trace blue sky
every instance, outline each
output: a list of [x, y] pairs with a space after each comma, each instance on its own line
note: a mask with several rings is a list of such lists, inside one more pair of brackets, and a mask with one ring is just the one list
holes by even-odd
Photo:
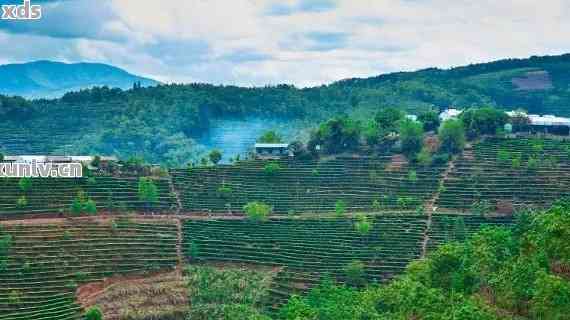
[[[196, 0], [174, 1], [124, 0], [31, 0], [33, 4], [42, 4], [43, 18], [39, 21], [16, 21], [0, 20], [0, 64], [46, 59], [68, 62], [102, 62], [122, 67], [133, 73], [149, 76], [165, 82], [203, 82], [242, 85], [247, 86], [286, 83], [302, 86], [312, 86], [350, 77], [365, 77], [393, 71], [410, 70], [434, 66], [447, 67], [511, 57], [522, 57], [570, 52], [570, 5], [567, 0], [542, 0], [538, 10], [535, 0], [350, 0]], [[22, 0], [0, 0], [1, 4], [19, 4]]]

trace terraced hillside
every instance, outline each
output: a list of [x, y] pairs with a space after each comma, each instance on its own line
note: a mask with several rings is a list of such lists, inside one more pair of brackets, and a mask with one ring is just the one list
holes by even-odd
[[464, 241], [482, 228], [492, 226], [510, 226], [514, 224], [514, 219], [511, 217], [501, 217], [487, 218], [479, 216], [467, 215], [436, 214], [432, 218], [428, 238], [427, 246], [428, 252], [434, 249], [438, 246], [446, 242], [453, 241]]
[[338, 200], [344, 201], [348, 210], [392, 210], [396, 208], [411, 210], [422, 204], [426, 199], [430, 198], [437, 188], [443, 167], [416, 168], [408, 166], [405, 162], [393, 162], [390, 156], [375, 158], [338, 158], [330, 160], [313, 161], [283, 160], [278, 162], [280, 169], [271, 174], [266, 172], [266, 166], [271, 162], [259, 160], [238, 162], [234, 165], [224, 165], [213, 167], [202, 167], [172, 171], [175, 185], [181, 195], [183, 208], [188, 211], [211, 211], [215, 212], [240, 211], [245, 204], [251, 201], [262, 201], [273, 206], [275, 212], [282, 213], [293, 211], [298, 212], [314, 212], [333, 211]]
[[0, 320], [51, 320], [80, 319], [80, 307], [75, 301], [75, 291], [78, 285], [98, 280], [117, 274], [133, 274], [174, 267], [177, 261], [176, 250], [176, 224], [167, 222], [140, 223], [124, 219], [91, 222], [83, 220], [48, 224], [37, 224], [33, 223], [0, 225], [12, 239], [5, 270], [0, 273]]
[[570, 195], [570, 142], [566, 141], [543, 139], [503, 139], [493, 138], [474, 145], [472, 149], [466, 149], [462, 155], [455, 161], [454, 168], [449, 176], [444, 182], [444, 187], [438, 199], [437, 206], [448, 209], [470, 209], [475, 203], [488, 202], [491, 211], [498, 210], [512, 211], [512, 208], [527, 206], [547, 207], [555, 200]]
[[[79, 179], [57, 178], [41, 178], [31, 179], [31, 188], [24, 192], [19, 185], [20, 179], [14, 178], [0, 178], [0, 216], [7, 217], [18, 215], [23, 216], [36, 213], [56, 213], [69, 210], [73, 201], [81, 190], [85, 195], [95, 201], [99, 209], [107, 210], [122, 209], [141, 209], [145, 208], [146, 203], [138, 198], [138, 177], [128, 178], [102, 177], [88, 178], [84, 177]], [[167, 179], [154, 180], [158, 190], [158, 202], [152, 205], [155, 210], [162, 210], [171, 208], [175, 202], [173, 197], [170, 193]], [[26, 199], [27, 204], [22, 207], [18, 207], [18, 199], [23, 197]]]
[[275, 219], [262, 223], [255, 223], [245, 220], [210, 220], [206, 221], [188, 220], [184, 225], [184, 251], [190, 262], [281, 266], [281, 273], [277, 275], [272, 291], [275, 305], [288, 296], [291, 292], [302, 291], [317, 283], [324, 274], [332, 275], [341, 281], [346, 281], [345, 267], [355, 260], [365, 263], [366, 277], [371, 281], [385, 281], [402, 272], [408, 263], [421, 255], [421, 245], [426, 225], [425, 216], [394, 216], [373, 218], [372, 232], [364, 236], [356, 232], [353, 219]]

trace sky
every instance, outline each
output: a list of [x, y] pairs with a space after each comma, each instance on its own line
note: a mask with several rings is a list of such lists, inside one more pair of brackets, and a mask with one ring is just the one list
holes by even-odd
[[[345, 78], [372, 76], [389, 72], [415, 70], [430, 67], [449, 67], [507, 58], [570, 53], [570, 1], [564, 0], [248, 0], [31, 0], [31, 4], [42, 5], [42, 20], [24, 21], [0, 20], [0, 64], [19, 63], [37, 60], [52, 60], [66, 62], [98, 62], [114, 65], [136, 74], [150, 77], [165, 82], [201, 82], [247, 86], [259, 86], [285, 83], [303, 87], [330, 83]], [[21, 4], [24, 0], [0, 0], [0, 4]]]

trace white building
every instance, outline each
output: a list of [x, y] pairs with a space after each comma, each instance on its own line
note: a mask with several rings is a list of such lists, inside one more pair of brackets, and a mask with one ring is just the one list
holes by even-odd
[[455, 108], [451, 108], [444, 111], [439, 115], [439, 119], [443, 122], [450, 119], [455, 119], [459, 117], [459, 116], [463, 111], [464, 110], [453, 109]]
[[260, 158], [278, 158], [292, 154], [289, 149], [289, 144], [285, 143], [256, 143], [254, 147], [256, 156]]

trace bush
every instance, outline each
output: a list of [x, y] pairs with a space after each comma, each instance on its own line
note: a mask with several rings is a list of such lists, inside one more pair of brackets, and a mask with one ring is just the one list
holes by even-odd
[[85, 319], [88, 320], [103, 320], [103, 314], [100, 308], [96, 306], [89, 308], [85, 314]]
[[337, 200], [335, 203], [335, 213], [339, 216], [341, 216], [345, 214], [347, 205], [346, 205], [345, 201], [341, 200]]
[[505, 150], [499, 150], [497, 154], [497, 159], [499, 163], [504, 165], [509, 163], [510, 161], [511, 163], [511, 156], [509, 152]]
[[373, 225], [369, 220], [367, 216], [363, 214], [359, 214], [357, 217], [357, 221], [355, 225], [355, 230], [362, 236], [368, 235], [372, 229]]
[[536, 157], [532, 156], [528, 158], [527, 165], [527, 169], [530, 171], [535, 171], [538, 169], [539, 165], [539, 161]]
[[262, 202], [253, 201], [255, 202], [250, 202], [246, 204], [243, 208], [249, 220], [256, 222], [266, 221], [272, 211], [272, 207]]
[[158, 188], [150, 178], [144, 177], [139, 178], [138, 193], [139, 200], [143, 201], [148, 208], [152, 207], [158, 200]]
[[264, 167], [264, 173], [268, 176], [274, 176], [278, 174], [281, 169], [279, 163], [275, 162], [268, 162]]
[[83, 208], [86, 213], [91, 215], [95, 215], [97, 213], [97, 209], [95, 201], [91, 199], [90, 199], [86, 201]]
[[28, 203], [27, 198], [24, 196], [22, 196], [18, 198], [16, 205], [18, 209], [22, 209], [26, 207]]
[[433, 161], [431, 153], [425, 148], [423, 148], [417, 156], [416, 159], [419, 165], [420, 164], [422, 166], [427, 167], [431, 166]]
[[27, 177], [23, 177], [22, 179], [21, 177], [18, 183], [20, 190], [24, 192], [28, 192], [31, 188], [32, 184], [31, 178]]
[[417, 182], [417, 174], [415, 170], [410, 170], [408, 174], [408, 178], [407, 176], [409, 182], [413, 183]]
[[450, 155], [447, 153], [438, 153], [432, 157], [432, 165], [436, 165], [435, 166], [439, 165], [443, 165], [448, 163], [450, 159]]
[[364, 263], [358, 260], [355, 260], [350, 263], [344, 268], [345, 274], [347, 280], [347, 284], [354, 286], [361, 286], [366, 284], [366, 274], [365, 267]]

